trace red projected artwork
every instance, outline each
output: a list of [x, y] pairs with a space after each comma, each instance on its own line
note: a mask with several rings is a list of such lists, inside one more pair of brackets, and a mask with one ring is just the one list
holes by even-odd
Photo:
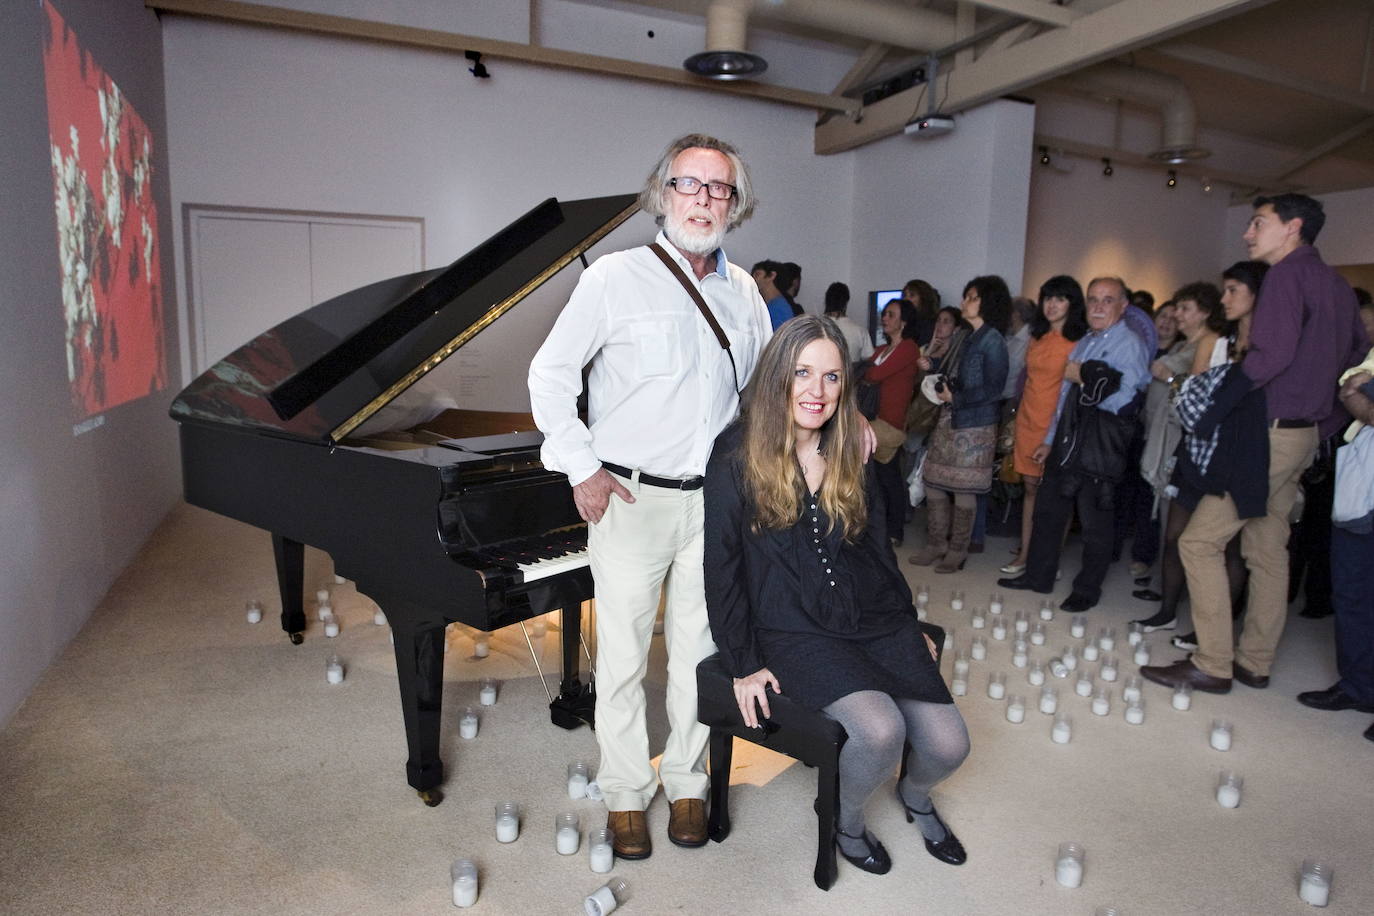
[[44, 62], [61, 274], [61, 296], [65, 320], [67, 374], [79, 420], [166, 387], [167, 381], [164, 313], [157, 225], [158, 217], [151, 186], [153, 140], [145, 123], [94, 58], [79, 45], [77, 37], [50, 3], [44, 2], [48, 23], [44, 44]]

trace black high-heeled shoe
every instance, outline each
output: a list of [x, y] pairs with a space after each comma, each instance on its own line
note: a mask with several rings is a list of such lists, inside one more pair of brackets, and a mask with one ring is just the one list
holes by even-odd
[[837, 827], [836, 832], [839, 836], [863, 841], [867, 850], [868, 854], [862, 857], [849, 855], [837, 840], [836, 847], [840, 854], [849, 862], [864, 871], [879, 875], [886, 874], [891, 870], [892, 862], [888, 853], [881, 843], [875, 840], [870, 844], [866, 831], [862, 836], [855, 837], [841, 831]]
[[900, 786], [897, 791], [898, 799], [904, 810], [908, 823], [913, 823], [915, 815], [926, 816], [933, 816], [946, 833], [945, 838], [937, 843], [923, 837], [926, 849], [935, 858], [950, 865], [960, 865], [966, 862], [967, 854], [961, 843], [937, 813], [933, 803], [930, 811], [920, 811], [907, 805], [901, 795]]

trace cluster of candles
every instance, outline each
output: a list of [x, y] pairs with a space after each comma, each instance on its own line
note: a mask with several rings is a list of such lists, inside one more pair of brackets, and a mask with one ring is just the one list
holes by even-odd
[[[479, 880], [477, 866], [471, 859], [459, 858], [452, 863], [450, 870], [452, 905], [467, 909], [476, 903], [479, 895]], [[584, 912], [590, 916], [604, 916], [612, 912], [628, 898], [628, 883], [622, 879], [612, 879], [584, 898]], [[609, 840], [604, 847], [609, 857]], [[600, 833], [604, 834], [608, 832], [607, 828], [600, 828]], [[608, 872], [611, 868], [608, 863], [604, 871]], [[594, 836], [599, 831], [592, 831]], [[594, 864], [593, 871], [598, 871]]]
[[[1043, 646], [1047, 635], [1043, 622], [1031, 623], [1030, 615], [1023, 610], [1013, 615], [1012, 665], [1027, 670], [1027, 683], [1040, 689], [1038, 711], [1053, 718], [1051, 740], [1062, 745], [1071, 742], [1073, 718], [1059, 708], [1059, 688], [1046, 683], [1046, 673], [1063, 680], [1078, 669], [1078, 661], [1101, 661], [1098, 673], [1103, 682], [1116, 682], [1120, 666], [1115, 656], [1116, 628], [1103, 625], [1096, 638], [1078, 649], [1070, 645], [1047, 663], [1029, 660], [1028, 645]], [[1333, 873], [1329, 864], [1316, 860], [1304, 861], [1299, 878], [1299, 898], [1310, 905], [1324, 907], [1329, 899]], [[1064, 887], [1075, 888], [1082, 885], [1086, 852], [1080, 843], [1063, 843], [1055, 860], [1055, 880]], [[990, 672], [987, 684], [987, 697], [1005, 701], [1005, 719], [1014, 724], [1025, 722], [1027, 702], [1024, 694], [1008, 693], [1006, 673]], [[987, 657], [987, 640], [981, 635], [974, 635], [967, 650], [958, 648], [953, 663], [952, 693], [966, 695], [970, 660], [981, 661]], [[987, 614], [979, 607], [972, 608], [970, 622], [974, 630], [988, 630], [995, 641], [1009, 637], [1000, 594], [991, 596]], [[1091, 698], [1091, 712], [1099, 717], [1111, 714], [1111, 689], [1104, 684], [1095, 686], [1091, 672], [1079, 670], [1074, 689], [1077, 695]], [[1124, 718], [1128, 724], [1141, 725], [1146, 717], [1142, 677], [1130, 675], [1123, 684]], [[1228, 769], [1218, 773], [1215, 797], [1220, 807], [1231, 809], [1239, 807], [1244, 780], [1239, 773]], [[1149, 665], [1151, 651], [1142, 626], [1133, 621], [1126, 637], [1136, 665]], [[1234, 728], [1228, 720], [1213, 719], [1208, 735], [1210, 747], [1223, 752], [1231, 750]], [[1193, 689], [1185, 683], [1174, 690], [1170, 706], [1179, 711], [1191, 710]], [[1088, 627], [1084, 617], [1073, 618], [1069, 634], [1076, 639], [1084, 639]], [[1055, 614], [1049, 598], [1044, 600], [1038, 612], [1042, 621], [1052, 620]], [[964, 593], [955, 590], [950, 602], [951, 609], [958, 612], [964, 608]], [[918, 593], [918, 606], [923, 609], [929, 604], [929, 593], [923, 585]], [[1097, 909], [1098, 916], [1113, 916], [1119, 911], [1112, 906]], [[953, 636], [946, 631], [945, 650], [954, 648]]]

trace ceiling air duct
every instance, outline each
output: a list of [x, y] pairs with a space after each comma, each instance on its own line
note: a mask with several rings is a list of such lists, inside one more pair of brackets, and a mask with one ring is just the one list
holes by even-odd
[[1186, 87], [1179, 78], [1157, 71], [1118, 64], [1103, 64], [1066, 77], [1067, 81], [1094, 94], [1136, 102], [1160, 110], [1163, 122], [1161, 146], [1147, 155], [1150, 159], [1171, 164], [1181, 164], [1190, 160], [1205, 158], [1211, 155], [1211, 151], [1198, 145], [1196, 109]]
[[706, 50], [688, 58], [683, 65], [689, 72], [718, 80], [732, 80], [756, 77], [766, 71], [767, 63], [763, 58], [745, 50], [747, 27], [750, 3], [746, 0], [717, 0], [708, 7], [706, 17]]

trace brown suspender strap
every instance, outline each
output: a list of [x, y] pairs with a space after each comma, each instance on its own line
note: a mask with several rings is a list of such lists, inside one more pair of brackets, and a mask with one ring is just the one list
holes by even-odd
[[738, 375], [733, 358], [730, 341], [700, 292], [684, 273], [679, 264], [656, 242], [647, 246], [658, 257], [683, 287], [695, 303], [715, 335], [720, 345], [729, 358], [735, 378], [735, 388], [739, 391]]

